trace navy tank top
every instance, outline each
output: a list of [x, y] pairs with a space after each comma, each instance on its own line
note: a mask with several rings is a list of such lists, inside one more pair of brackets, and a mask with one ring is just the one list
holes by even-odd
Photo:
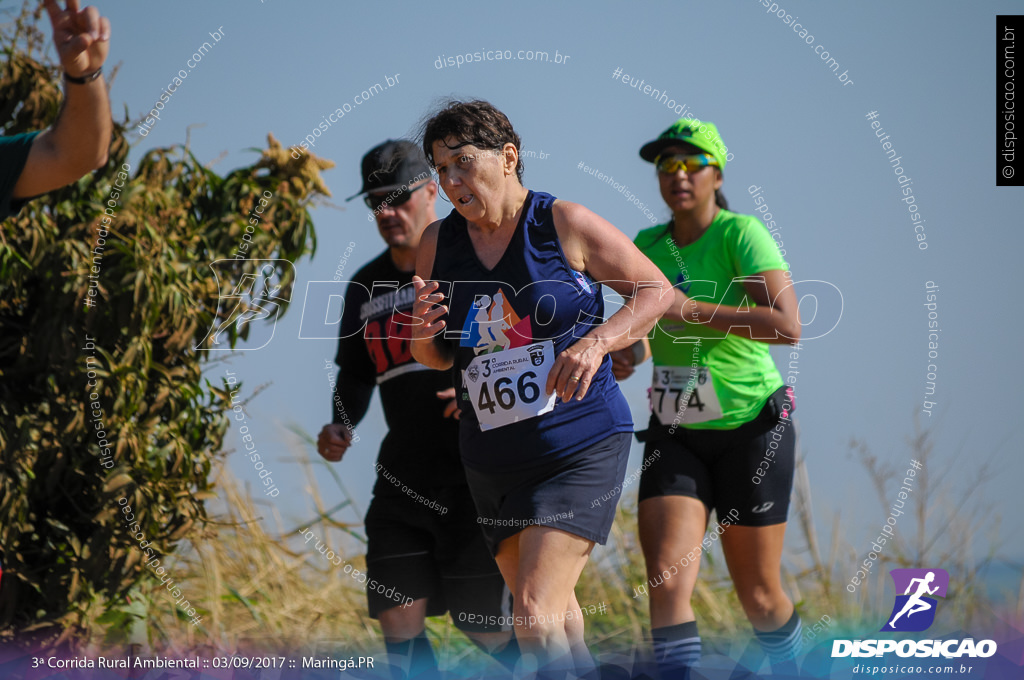
[[[438, 280], [448, 308], [444, 338], [454, 349], [453, 379], [460, 409], [460, 449], [464, 464], [480, 471], [506, 471], [544, 464], [572, 454], [614, 434], [634, 429], [628, 405], [612, 374], [610, 357], [606, 355], [583, 401], [555, 399], [553, 409], [533, 417], [495, 426], [503, 407], [549, 402], [544, 383], [534, 379], [534, 364], [541, 365], [540, 348], [546, 344], [549, 361], [605, 320], [602, 287], [585, 273], [572, 270], [563, 254], [551, 214], [555, 196], [529, 191], [511, 242], [495, 267], [488, 271], [477, 257], [463, 217], [455, 209], [441, 222], [431, 279]], [[497, 370], [510, 370], [504, 384], [489, 376], [492, 365]], [[489, 421], [491, 429], [482, 429], [480, 420]], [[507, 364], [523, 362], [513, 370]]]

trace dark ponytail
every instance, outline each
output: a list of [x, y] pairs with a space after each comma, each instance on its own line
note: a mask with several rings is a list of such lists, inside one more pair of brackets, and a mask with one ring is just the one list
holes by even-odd
[[716, 189], [715, 194], [715, 199], [716, 205], [720, 208], [724, 210], [728, 210], [728, 204], [726, 199], [720, 189]]

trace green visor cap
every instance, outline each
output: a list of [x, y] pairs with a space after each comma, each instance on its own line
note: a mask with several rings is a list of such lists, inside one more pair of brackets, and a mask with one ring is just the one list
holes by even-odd
[[644, 144], [639, 153], [644, 160], [653, 163], [665, 148], [682, 143], [691, 145], [713, 156], [716, 160], [720, 169], [724, 170], [726, 163], [727, 148], [724, 144], [714, 124], [696, 119], [680, 118], [656, 139]]

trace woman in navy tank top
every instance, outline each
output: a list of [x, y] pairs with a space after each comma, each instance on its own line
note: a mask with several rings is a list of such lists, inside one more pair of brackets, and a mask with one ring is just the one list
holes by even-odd
[[[586, 208], [523, 188], [520, 140], [506, 117], [486, 101], [453, 102], [426, 122], [422, 145], [454, 210], [424, 231], [418, 256], [412, 351], [417, 360], [433, 369], [451, 369], [461, 410], [460, 449], [480, 524], [514, 598], [514, 626], [524, 654], [524, 669], [571, 669], [584, 674], [593, 663], [583, 641], [582, 617], [573, 589], [593, 547], [607, 540], [616, 507], [598, 500], [622, 484], [633, 426], [629, 409], [613, 378], [608, 352], [627, 347], [649, 331], [670, 302], [668, 281], [625, 235]], [[626, 298], [627, 304], [605, 322], [601, 280]]]

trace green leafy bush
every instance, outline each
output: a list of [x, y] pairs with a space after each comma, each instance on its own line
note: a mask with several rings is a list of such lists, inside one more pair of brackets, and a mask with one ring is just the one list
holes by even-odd
[[[126, 607], [125, 596], [141, 579], [155, 578], [122, 515], [119, 497], [131, 505], [138, 527], [157, 554], [166, 555], [205, 518], [204, 500], [213, 495], [209, 475], [227, 430], [225, 385], [213, 385], [201, 375], [211, 353], [193, 350], [227, 314], [218, 308], [218, 297], [247, 274], [257, 275], [256, 259], [294, 262], [315, 250], [315, 232], [308, 210], [311, 199], [328, 193], [318, 173], [334, 164], [307, 154], [295, 160], [270, 136], [258, 162], [220, 177], [182, 146], [149, 150], [133, 168], [127, 161], [126, 120], [116, 124], [107, 165], [74, 184], [37, 199], [0, 227], [0, 558], [4, 571], [0, 587], [0, 631], [39, 642], [80, 642], [93, 636], [97, 622]], [[45, 127], [54, 121], [60, 108], [60, 69], [34, 59], [46, 39], [36, 28], [40, 10], [23, 12], [0, 36], [6, 62], [0, 69], [0, 125], [6, 135]], [[244, 259], [234, 260], [218, 279], [209, 263], [236, 254], [250, 213], [266, 192], [272, 194]], [[285, 298], [293, 284], [294, 269], [285, 263], [275, 271]], [[224, 330], [231, 346], [250, 329], [232, 324]], [[113, 217], [103, 221], [110, 200]]]

